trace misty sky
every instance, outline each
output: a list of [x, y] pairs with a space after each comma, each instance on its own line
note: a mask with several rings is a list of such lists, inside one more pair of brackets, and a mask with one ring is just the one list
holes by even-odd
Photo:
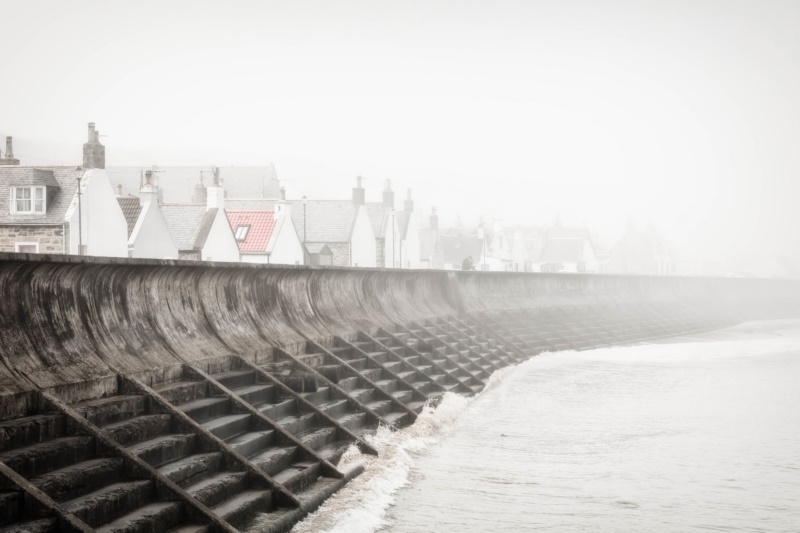
[[348, 197], [356, 174], [367, 178], [368, 198], [378, 199], [384, 179], [391, 178], [397, 191], [412, 187], [420, 205], [436, 205], [447, 219], [495, 215], [508, 223], [549, 224], [558, 213], [566, 223], [588, 224], [614, 240], [630, 216], [643, 225], [649, 220], [680, 247], [716, 253], [785, 254], [800, 268], [799, 210], [800, 132], [800, 1], [730, 1], [366, 1], [274, 2], [256, 1], [90, 1], [51, 2], [0, 0], [0, 135], [14, 135], [16, 156], [25, 164], [79, 163], [87, 122], [96, 122], [107, 148], [107, 165], [263, 165], [273, 161], [291, 196]]

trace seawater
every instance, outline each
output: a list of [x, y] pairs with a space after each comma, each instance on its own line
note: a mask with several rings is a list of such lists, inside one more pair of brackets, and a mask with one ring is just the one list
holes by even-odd
[[363, 464], [367, 470], [292, 530], [296, 532], [522, 532], [600, 532], [699, 531], [800, 532], [800, 321], [749, 324], [694, 338], [675, 339], [666, 343], [541, 355], [495, 374], [486, 390], [473, 399], [447, 394], [436, 409], [427, 408], [412, 426], [396, 433], [382, 428], [371, 440], [381, 454], [378, 458], [362, 455], [353, 448], [343, 457], [341, 469]]

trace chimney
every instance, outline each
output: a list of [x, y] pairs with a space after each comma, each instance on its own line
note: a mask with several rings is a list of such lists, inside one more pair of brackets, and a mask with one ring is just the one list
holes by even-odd
[[11, 136], [6, 136], [6, 154], [4, 158], [0, 158], [0, 165], [7, 166], [15, 165], [19, 165], [19, 160], [14, 158], [13, 153], [13, 144]]
[[286, 199], [286, 191], [285, 187], [281, 187], [280, 190], [280, 199], [281, 201], [285, 201]]
[[86, 169], [105, 169], [105, 147], [99, 141], [99, 131], [95, 130], [95, 123], [88, 123], [88, 142], [83, 145], [83, 167]]
[[386, 179], [385, 182], [385, 188], [383, 192], [383, 205], [387, 207], [394, 208], [394, 194], [391, 188], [391, 179]]
[[224, 189], [220, 184], [219, 171], [219, 167], [213, 167], [212, 173], [213, 177], [212, 185], [207, 188], [207, 209], [224, 209]]
[[122, 197], [122, 184], [119, 184], [116, 186], [117, 190], [117, 197]]
[[430, 221], [430, 229], [433, 231], [438, 231], [438, 216], [436, 212], [436, 208], [434, 206], [431, 210]]
[[412, 197], [412, 193], [411, 189], [407, 189], [407, 198], [404, 203], [404, 211], [409, 212], [413, 212], [414, 208], [414, 203]]
[[365, 191], [362, 185], [362, 179], [359, 175], [356, 179], [357, 183], [355, 188], [352, 189], [353, 193], [353, 204], [357, 206], [365, 204]]
[[[160, 193], [157, 185], [155, 182], [153, 170], [148, 170], [144, 172], [144, 176], [140, 190], [140, 205], [144, 206], [146, 203], [155, 202], [158, 206]], [[121, 196], [121, 185], [119, 185]]]

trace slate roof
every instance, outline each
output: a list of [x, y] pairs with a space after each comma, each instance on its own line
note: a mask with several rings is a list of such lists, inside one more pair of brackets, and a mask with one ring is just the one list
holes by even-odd
[[316, 254], [323, 253], [326, 255], [332, 255], [330, 248], [324, 243], [307, 243], [306, 248], [309, 254]]
[[366, 203], [365, 206], [376, 238], [385, 238], [388, 224], [387, 223], [387, 215], [391, 209], [381, 203]]
[[545, 242], [542, 252], [540, 262], [545, 263], [576, 263], [583, 260], [584, 242], [584, 238], [548, 238]]
[[128, 237], [130, 237], [141, 212], [142, 209], [139, 197], [118, 197], [117, 200], [127, 222], [128, 230]]
[[274, 211], [235, 211], [227, 210], [226, 212], [229, 222], [234, 233], [239, 226], [250, 226], [244, 241], [237, 241], [240, 251], [244, 253], [265, 253], [272, 234], [276, 226], [276, 220]]
[[162, 205], [161, 210], [173, 240], [179, 251], [196, 250], [203, 247], [218, 210], [212, 209], [207, 210], [205, 205]]
[[307, 235], [303, 237], [304, 219], [304, 207], [301, 200], [291, 201], [291, 217], [302, 241], [313, 242], [336, 242], [341, 243], [350, 241], [352, 231], [359, 208], [353, 204], [351, 200], [309, 200], [305, 208], [306, 213], [305, 218]]
[[[9, 225], [17, 224], [38, 225], [48, 225], [63, 224], [66, 218], [66, 214], [75, 197], [77, 190], [77, 178], [83, 175], [85, 171], [74, 166], [34, 167], [33, 166], [0, 166], [0, 224]], [[11, 214], [11, 186], [18, 186], [36, 185], [47, 186], [48, 204], [45, 214]]]
[[[274, 165], [257, 167], [219, 167], [221, 183], [228, 197], [235, 198], [279, 198], [279, 184]], [[192, 204], [195, 188], [200, 182], [202, 171], [204, 186], [210, 185], [212, 180], [212, 166], [162, 167], [157, 166], [155, 175], [159, 188], [163, 195], [163, 202], [173, 204]], [[137, 194], [141, 187], [141, 171], [152, 170], [152, 167], [108, 167], [106, 171], [113, 188], [118, 184], [123, 184], [123, 194]]]

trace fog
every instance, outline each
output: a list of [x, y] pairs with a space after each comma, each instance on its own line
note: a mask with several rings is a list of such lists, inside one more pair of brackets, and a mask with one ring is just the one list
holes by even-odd
[[772, 257], [800, 274], [799, 210], [800, 128], [800, 33], [800, 2], [672, 1], [668, 2], [522, 1], [155, 2], [41, 2], [1, 0], [0, 135], [14, 135], [15, 155], [24, 164], [78, 163], [87, 121], [97, 122], [110, 166], [191, 165], [275, 165], [291, 197], [348, 197], [356, 175], [365, 176], [368, 198], [378, 198], [384, 179], [392, 179], [396, 190], [413, 189], [418, 206], [439, 208], [444, 223], [501, 217], [507, 224], [546, 225], [557, 216], [570, 225], [587, 225], [610, 242], [619, 236], [628, 220], [653, 225], [682, 252], [698, 259], [753, 261]]

